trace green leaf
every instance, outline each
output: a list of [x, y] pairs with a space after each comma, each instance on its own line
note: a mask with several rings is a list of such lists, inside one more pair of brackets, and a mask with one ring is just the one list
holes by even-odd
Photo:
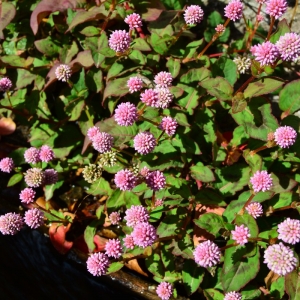
[[188, 295], [190, 295], [196, 291], [200, 285], [203, 280], [204, 276], [204, 268], [199, 267], [195, 262], [194, 260], [189, 260], [189, 259], [184, 262], [182, 273], [182, 278], [185, 289]]
[[18, 183], [23, 179], [23, 175], [22, 173], [18, 173], [16, 174], [15, 174], [10, 178], [8, 182], [7, 187], [9, 187], [13, 186]]
[[13, 67], [27, 68], [33, 64], [34, 58], [33, 57], [29, 57], [26, 59], [23, 58], [17, 55], [11, 55], [7, 56], [2, 56], [1, 59], [2, 62], [9, 65]]
[[221, 280], [224, 291], [228, 292], [231, 291], [238, 291], [254, 278], [255, 278], [259, 270], [260, 265], [259, 256], [260, 258], [258, 246], [256, 246], [256, 251], [255, 255], [249, 257], [245, 257], [244, 254], [246, 248], [231, 247], [225, 250], [224, 257], [224, 263], [221, 275]]
[[97, 93], [101, 92], [104, 86], [103, 81], [103, 74], [101, 70], [93, 71], [95, 70], [89, 70], [89, 71], [86, 75], [86, 84], [88, 89]]
[[255, 220], [251, 215], [247, 214], [242, 214], [244, 215], [238, 215], [235, 220], [235, 224], [239, 226], [241, 225], [245, 225], [245, 227], [248, 227], [250, 231], [251, 238], [255, 238], [257, 237], [259, 232], [257, 224]]
[[168, 51], [168, 47], [166, 43], [167, 40], [170, 40], [170, 38], [164, 38], [160, 37], [157, 33], [153, 32], [150, 37], [150, 43], [153, 49], [159, 54], [163, 55]]
[[205, 90], [206, 88], [207, 93], [216, 97], [220, 100], [231, 100], [233, 92], [233, 88], [231, 84], [224, 78], [219, 76], [215, 78], [211, 78], [201, 82], [200, 84]]
[[145, 39], [140, 38], [136, 38], [135, 40], [134, 38], [134, 42], [132, 46], [132, 49], [143, 51], [149, 51], [153, 50], [151, 48]]
[[31, 72], [24, 69], [17, 68], [17, 79], [16, 86], [19, 90], [20, 89], [27, 86], [31, 84], [36, 77], [37, 76], [31, 73]]
[[249, 84], [247, 88], [245, 89], [244, 93], [244, 97], [247, 98], [258, 97], [258, 96], [267, 94], [275, 91], [281, 87], [284, 83], [284, 82], [285, 81], [276, 79], [270, 78], [262, 78], [258, 80]]
[[[283, 297], [285, 293], [285, 278], [283, 275], [282, 277], [278, 277], [276, 281], [272, 282], [270, 289], [270, 295], [276, 299], [283, 299]], [[299, 297], [300, 295], [300, 288], [299, 290]], [[290, 299], [292, 299], [291, 297]], [[299, 283], [300, 285], [300, 282]]]
[[86, 27], [82, 30], [79, 32], [82, 34], [89, 37], [99, 35], [100, 33], [100, 32], [99, 28], [92, 26], [88, 26]]
[[209, 79], [211, 76], [211, 71], [204, 67], [202, 68], [198, 68], [189, 70], [189, 71], [181, 76], [180, 81], [181, 82], [188, 85], [193, 82], [198, 82], [196, 83]]
[[211, 289], [213, 288], [209, 289], [204, 289], [203, 292], [204, 295], [207, 300], [222, 300], [224, 299], [224, 295], [219, 291], [215, 289]]
[[112, 262], [109, 266], [108, 270], [106, 274], [107, 275], [118, 271], [123, 268], [124, 264], [123, 262]]
[[200, 95], [199, 90], [184, 84], [180, 84], [180, 83], [176, 86], [184, 90], [184, 93], [182, 97], [178, 100], [178, 104], [182, 107], [185, 108], [190, 115], [193, 115], [194, 111], [194, 109], [198, 106], [199, 102]]
[[190, 169], [191, 171], [191, 175], [194, 179], [199, 180], [203, 182], [211, 182], [216, 180], [212, 171], [208, 166], [204, 166], [201, 162], [198, 162], [194, 167], [193, 165]]
[[194, 219], [194, 223], [199, 227], [206, 230], [208, 232], [215, 236], [217, 236], [221, 228], [225, 228], [225, 225], [222, 217], [214, 213], [205, 213], [198, 218], [200, 219]]
[[3, 40], [4, 38], [3, 31], [11, 21], [12, 21], [16, 14], [16, 9], [14, 5], [12, 3], [8, 2], [1, 2], [1, 6], [0, 21], [0, 39]]
[[84, 239], [88, 247], [89, 251], [89, 252], [93, 252], [94, 248], [95, 250], [94, 237], [95, 236], [97, 229], [98, 225], [100, 225], [100, 224], [99, 220], [94, 220], [85, 228], [84, 235]]
[[112, 195], [113, 191], [110, 187], [110, 185], [102, 176], [101, 178], [94, 182], [86, 192], [89, 194], [97, 196], [108, 195], [108, 196]]
[[212, 66], [213, 73], [213, 77], [218, 75], [223, 77], [233, 86], [237, 79], [237, 73], [238, 75], [237, 69], [237, 65], [230, 59], [224, 56], [221, 56]]
[[260, 171], [262, 167], [262, 157], [257, 154], [251, 154], [251, 151], [248, 149], [247, 149], [243, 151], [243, 156], [251, 168], [252, 173], [255, 173], [256, 171]]
[[133, 205], [141, 205], [141, 203], [138, 196], [132, 192], [128, 191], [125, 191], [124, 198], [125, 203], [127, 208], [129, 208]]
[[300, 96], [300, 79], [298, 79], [290, 82], [284, 86], [279, 95], [279, 105], [280, 109], [288, 114], [292, 114], [297, 111], [300, 110], [300, 100], [299, 102]]
[[116, 191], [115, 189], [107, 201], [107, 207], [108, 209], [112, 208], [115, 212], [116, 211], [121, 208], [121, 207], [126, 205], [125, 198], [125, 191], [122, 191], [118, 189]]
[[164, 272], [163, 265], [160, 257], [159, 254], [155, 253], [153, 255], [145, 259], [145, 264], [149, 272], [150, 272], [154, 275], [160, 278], [163, 278]]
[[224, 200], [223, 196], [216, 190], [214, 189], [208, 188], [204, 188], [202, 187], [200, 191], [195, 195], [195, 201], [204, 205], [209, 205], [226, 206], [227, 204]]
[[103, 102], [106, 98], [114, 96], [115, 97], [120, 97], [124, 96], [129, 93], [129, 90], [127, 86], [127, 82], [130, 76], [123, 78], [118, 78], [108, 82], [104, 91]]
[[279, 39], [282, 36], [286, 33], [292, 32], [291, 31], [286, 19], [282, 19], [282, 20], [278, 22], [277, 28], [275, 32], [271, 35], [270, 40], [271, 43], [275, 44]]
[[35, 41], [34, 43], [38, 51], [39, 51], [45, 55], [50, 57], [54, 56], [58, 54], [61, 48], [61, 47], [58, 42], [53, 40], [51, 36], [48, 36], [47, 38]]
[[298, 273], [297, 270], [292, 271], [294, 272], [288, 273], [285, 277], [285, 288], [290, 300], [298, 300], [300, 297], [300, 278]]
[[173, 78], [176, 78], [178, 75], [180, 71], [181, 65], [179, 60], [177, 59], [172, 58], [174, 57], [170, 57], [169, 60], [168, 60], [166, 65]]
[[135, 64], [140, 65], [145, 65], [146, 63], [146, 59], [144, 55], [142, 54], [140, 50], [133, 50], [133, 52], [132, 50], [128, 56]]
[[52, 199], [53, 195], [55, 190], [61, 187], [64, 183], [64, 181], [62, 180], [59, 181], [54, 184], [48, 185], [45, 186], [45, 200], [47, 201], [51, 199]]

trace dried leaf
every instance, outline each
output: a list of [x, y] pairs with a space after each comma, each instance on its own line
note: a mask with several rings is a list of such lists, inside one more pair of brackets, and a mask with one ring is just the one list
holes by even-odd
[[2, 117], [0, 120], [0, 136], [3, 135], [7, 135], [11, 134], [15, 131], [16, 127], [16, 125], [14, 121], [10, 118], [8, 118]]
[[4, 39], [3, 31], [6, 27], [12, 20], [15, 16], [16, 12], [15, 6], [12, 4], [8, 2], [1, 2], [0, 7], [0, 39]]
[[62, 254], [64, 254], [68, 252], [72, 247], [74, 242], [70, 242], [66, 240], [66, 234], [69, 230], [72, 224], [68, 224], [66, 227], [61, 224], [57, 223], [52, 223], [52, 224], [49, 229], [49, 236], [52, 243], [56, 250]]
[[131, 260], [126, 263], [125, 264], [126, 267], [144, 276], [148, 277], [148, 274], [143, 271], [139, 265], [137, 259], [133, 259]]

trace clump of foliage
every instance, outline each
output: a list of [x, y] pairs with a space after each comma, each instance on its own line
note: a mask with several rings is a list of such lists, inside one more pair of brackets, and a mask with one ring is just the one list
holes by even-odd
[[[39, 1], [10, 1], [1, 3], [1, 29], [0, 88], [3, 92], [0, 107], [0, 113], [8, 135], [15, 129], [14, 125], [28, 127], [30, 134], [27, 147], [17, 147], [0, 160], [1, 174], [10, 173], [7, 186], [18, 190], [23, 210], [10, 212], [0, 217], [0, 231], [4, 234], [17, 234], [26, 224], [32, 228], [49, 227], [50, 240], [61, 254], [76, 248], [88, 254], [87, 270], [95, 276], [109, 274], [135, 262], [135, 269], [159, 283], [156, 292], [162, 300], [177, 296], [177, 288], [184, 285], [186, 296], [198, 292], [207, 299], [256, 299], [264, 295], [279, 299], [300, 299], [297, 250], [300, 239], [299, 202], [299, 187], [300, 140], [297, 136], [299, 131], [300, 89], [297, 69], [300, 52], [300, 35], [292, 32], [287, 20], [281, 17], [288, 7], [285, 1], [259, 1], [256, 20], [246, 20], [245, 35], [236, 38], [231, 32], [234, 22], [243, 22], [243, 4], [238, 0], [231, 1], [221, 13], [193, 4], [185, 6], [184, 1], [127, 1], [43, 0]], [[270, 26], [267, 33], [260, 26], [265, 11], [270, 18]], [[143, 260], [143, 271], [137, 264]]]

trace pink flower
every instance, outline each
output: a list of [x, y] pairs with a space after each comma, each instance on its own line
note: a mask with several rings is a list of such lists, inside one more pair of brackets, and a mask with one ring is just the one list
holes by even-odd
[[148, 176], [146, 175], [148, 175], [150, 171], [148, 167], [145, 166], [141, 169], [140, 174], [141, 176], [146, 177]]
[[124, 30], [116, 30], [110, 35], [109, 42], [109, 47], [113, 50], [117, 52], [124, 52], [130, 47], [131, 39], [129, 33]]
[[127, 226], [133, 227], [140, 223], [147, 222], [148, 222], [149, 216], [149, 214], [146, 208], [145, 208], [141, 205], [136, 206], [132, 205], [131, 208], [126, 210], [124, 219], [126, 220], [127, 224]]
[[35, 229], [43, 225], [44, 221], [44, 213], [38, 209], [36, 207], [25, 212], [25, 215], [24, 220], [27, 225], [33, 229]]
[[263, 215], [263, 209], [261, 204], [257, 202], [253, 202], [249, 204], [246, 208], [247, 211], [249, 215], [250, 215], [254, 218], [256, 219], [257, 218]]
[[20, 231], [23, 226], [23, 220], [20, 214], [12, 213], [7, 213], [7, 214], [0, 216], [0, 232], [4, 235], [14, 235], [18, 232]]
[[100, 153], [105, 153], [110, 151], [113, 145], [113, 142], [114, 138], [109, 134], [105, 132], [99, 132], [101, 133], [97, 133], [94, 137], [93, 135], [92, 144], [93, 148], [99, 152]]
[[243, 4], [238, 0], [233, 0], [224, 8], [225, 16], [233, 21], [235, 21], [241, 18], [242, 18], [243, 10]]
[[67, 65], [66, 64], [62, 64], [58, 66], [55, 71], [55, 74], [58, 80], [65, 82], [67, 82], [71, 76], [72, 74], [71, 68]]
[[120, 241], [117, 239], [110, 239], [106, 242], [105, 247], [106, 255], [109, 257], [119, 258], [122, 254], [122, 247]]
[[158, 286], [156, 290], [157, 295], [163, 300], [167, 300], [172, 296], [173, 290], [172, 285], [170, 283], [166, 282], [161, 282]]
[[121, 126], [129, 126], [133, 125], [136, 120], [137, 122], [138, 118], [137, 109], [135, 105], [134, 105], [129, 102], [125, 102], [127, 103], [122, 103], [118, 105], [118, 106], [115, 110], [115, 115], [114, 117], [116, 122]]
[[243, 224], [240, 226], [235, 225], [235, 230], [231, 231], [232, 237], [232, 239], [236, 241], [239, 245], [245, 245], [248, 241], [249, 236], [250, 238], [250, 233], [249, 228], [245, 227]]
[[280, 242], [279, 244], [275, 244], [270, 246], [265, 250], [264, 257], [264, 263], [266, 263], [269, 269], [273, 271], [275, 273], [279, 275], [285, 275], [288, 273], [292, 272], [295, 268], [297, 264], [297, 260], [293, 253], [292, 249], [291, 249]]
[[0, 170], [3, 172], [9, 173], [13, 170], [14, 166], [14, 163], [12, 159], [7, 157], [0, 160]]
[[260, 22], [264, 20], [264, 16], [260, 14], [256, 16], [257, 21]]
[[272, 187], [272, 180], [271, 175], [266, 172], [268, 171], [257, 171], [250, 179], [251, 184], [253, 185], [253, 190], [256, 192], [264, 191], [262, 192], [264, 192], [268, 190]]
[[197, 5], [191, 5], [187, 7], [184, 13], [184, 17], [186, 24], [193, 25], [197, 24], [195, 23], [200, 23], [203, 19], [204, 13], [201, 7]]
[[156, 140], [152, 133], [148, 132], [144, 132], [137, 134], [134, 138], [133, 143], [134, 141], [134, 147], [137, 152], [144, 155], [149, 153], [153, 151], [156, 145]]
[[54, 184], [58, 181], [58, 172], [56, 170], [52, 169], [46, 169], [44, 172], [45, 177], [44, 182], [45, 185], [49, 185]]
[[223, 24], [218, 24], [215, 29], [217, 33], [223, 33], [225, 30], [225, 28]]
[[278, 230], [277, 230], [279, 234], [278, 238], [282, 240], [287, 243], [292, 244], [294, 245], [300, 241], [300, 222], [299, 220], [287, 218], [287, 219], [279, 224], [278, 225]]
[[127, 85], [129, 89], [129, 92], [132, 93], [136, 92], [142, 89], [143, 85], [143, 82], [141, 78], [139, 77], [130, 77], [128, 81], [127, 80]]
[[273, 141], [275, 138], [275, 136], [273, 132], [269, 132], [267, 136], [267, 140], [269, 141]]
[[142, 26], [142, 20], [140, 15], [136, 13], [133, 13], [129, 15], [124, 19], [126, 20], [124, 20], [126, 24], [128, 24], [130, 29], [138, 28]]
[[203, 267], [211, 267], [217, 264], [220, 260], [221, 253], [217, 245], [208, 239], [207, 241], [200, 243], [195, 249], [193, 253], [194, 257], [196, 263]]
[[45, 175], [42, 169], [38, 168], [30, 168], [32, 169], [28, 169], [25, 174], [24, 179], [26, 183], [29, 187], [38, 187], [44, 184], [45, 176]]
[[295, 61], [295, 63], [300, 55], [300, 35], [295, 33], [287, 33], [282, 36], [279, 39], [276, 43], [276, 45], [279, 51], [281, 58], [286, 61]]
[[99, 253], [94, 253], [88, 258], [87, 263], [87, 270], [94, 276], [101, 276], [106, 274], [108, 268], [110, 263], [108, 258], [105, 254], [98, 252]]
[[117, 212], [113, 212], [109, 215], [109, 219], [112, 225], [116, 225], [119, 224], [119, 223], [121, 220], [120, 214]]
[[172, 118], [168, 116], [163, 118], [159, 126], [159, 128], [165, 131], [167, 135], [171, 136], [175, 134], [178, 124], [175, 119], [172, 119]]
[[157, 199], [155, 202], [154, 206], [156, 207], [161, 206], [163, 206], [164, 202], [162, 199]]
[[280, 126], [282, 127], [277, 128], [274, 134], [275, 140], [276, 143], [282, 148], [288, 148], [294, 144], [296, 140], [297, 134], [297, 133], [292, 127], [288, 126]]
[[172, 77], [171, 73], [163, 71], [161, 71], [155, 76], [154, 81], [156, 85], [156, 88], [166, 88], [172, 85], [173, 78]]
[[30, 163], [35, 164], [41, 161], [40, 158], [40, 150], [34, 147], [30, 147], [30, 148], [26, 150], [24, 154], [24, 158], [27, 163]]
[[286, 11], [287, 9], [287, 1], [285, 0], [269, 0], [266, 4], [266, 13], [275, 18], [276, 19], [280, 18]]
[[89, 128], [87, 132], [87, 135], [90, 140], [93, 141], [94, 137], [98, 134], [100, 133], [100, 131], [98, 127], [96, 126], [92, 126], [94, 127]]
[[39, 155], [39, 157], [42, 162], [46, 162], [47, 163], [54, 159], [55, 157], [53, 150], [48, 146], [47, 145], [43, 145], [40, 150]]
[[0, 80], [0, 91], [3, 91], [4, 92], [12, 88], [12, 83], [10, 79], [6, 77], [5, 77], [1, 79]]
[[140, 96], [141, 101], [147, 105], [153, 107], [158, 107], [158, 103], [157, 105], [159, 98], [158, 100], [159, 94], [158, 96], [158, 91], [153, 89], [146, 89]]
[[250, 50], [254, 56], [257, 61], [263, 66], [271, 64], [273, 64], [279, 56], [279, 52], [276, 46], [270, 42], [268, 41], [251, 47]]
[[137, 180], [136, 176], [130, 170], [126, 169], [116, 172], [114, 180], [116, 185], [121, 191], [131, 190], [136, 186]]
[[157, 191], [164, 188], [166, 184], [166, 181], [164, 176], [162, 172], [158, 171], [153, 171], [148, 174], [146, 178], [146, 183], [148, 187], [154, 191]]
[[229, 292], [225, 294], [224, 300], [242, 300], [242, 295], [239, 293], [235, 291], [231, 291], [233, 292]]
[[135, 245], [134, 244], [133, 237], [130, 235], [126, 235], [124, 239], [123, 238], [124, 246], [128, 249], [134, 249]]
[[30, 203], [34, 202], [34, 200], [36, 193], [32, 188], [26, 188], [24, 189], [20, 192], [19, 197], [22, 203], [30, 204]]
[[135, 226], [133, 231], [132, 234], [131, 234], [135, 245], [139, 246], [140, 247], [145, 248], [152, 245], [155, 241], [157, 237], [156, 231], [155, 227], [150, 224], [146, 222], [142, 223], [139, 223]]
[[173, 99], [173, 95], [168, 88], [157, 88], [156, 91], [158, 95], [158, 100], [155, 105], [155, 107], [162, 108], [166, 109], [165, 108], [169, 107], [169, 105], [172, 101]]

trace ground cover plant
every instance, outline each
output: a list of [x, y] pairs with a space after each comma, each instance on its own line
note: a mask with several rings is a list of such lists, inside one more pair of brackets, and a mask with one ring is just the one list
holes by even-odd
[[[4, 1], [0, 4], [1, 18], [0, 88], [3, 94], [0, 104], [2, 142], [8, 146], [9, 137], [16, 129], [27, 128], [29, 133], [26, 145], [15, 144], [1, 154], [0, 170], [8, 188], [18, 194], [18, 206], [0, 217], [0, 232], [5, 235], [16, 235], [23, 227], [46, 228], [54, 247], [63, 254], [73, 249], [88, 254], [86, 270], [95, 276], [103, 276], [129, 266], [157, 283], [156, 292], [161, 299], [193, 294], [206, 299], [299, 299], [298, 257], [300, 236], [299, 203], [299, 185], [300, 141], [299, 136], [300, 84], [299, 75], [300, 35], [291, 30], [291, 21], [282, 17], [288, 7], [285, 0], [258, 1], [256, 19], [250, 20], [243, 14], [244, 4], [238, 0], [224, 4], [224, 10], [217, 12], [194, 1], [138, 1], [41, 0], [37, 1]], [[245, 22], [245, 31], [241, 34], [235, 33], [234, 24], [238, 22]], [[259, 25], [264, 20], [270, 23], [267, 31]]]

